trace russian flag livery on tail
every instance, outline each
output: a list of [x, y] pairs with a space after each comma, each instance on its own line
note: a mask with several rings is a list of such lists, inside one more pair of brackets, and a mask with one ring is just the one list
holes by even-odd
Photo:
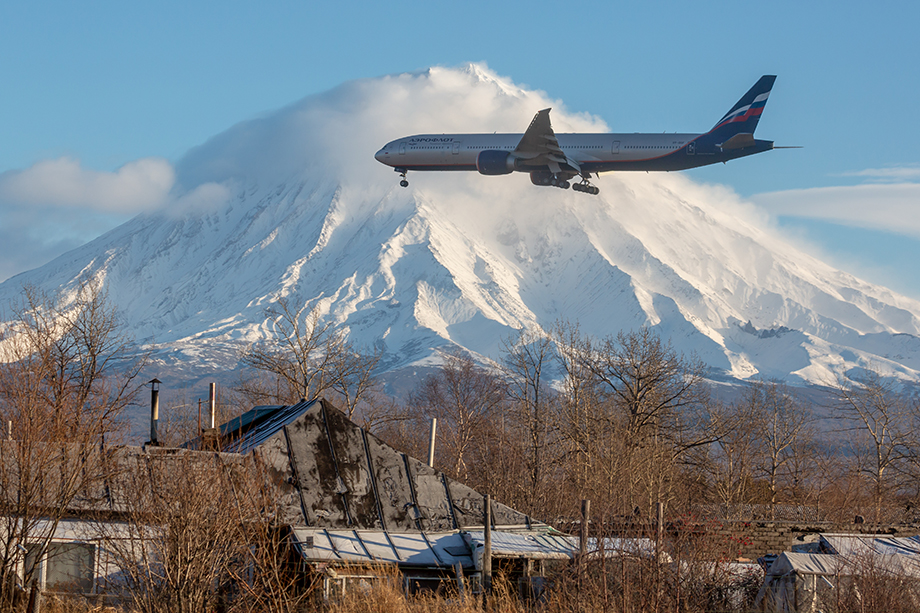
[[754, 85], [716, 125], [711, 131], [712, 133], [725, 129], [732, 129], [734, 133], [743, 132], [753, 133], [763, 111], [776, 77], [769, 75], [765, 75]]
[[539, 111], [523, 134], [435, 134], [407, 136], [390, 142], [377, 152], [374, 158], [400, 172], [402, 187], [408, 186], [407, 173], [411, 170], [458, 170], [477, 171], [485, 175], [502, 175], [514, 172], [528, 172], [534, 185], [568, 188], [596, 195], [600, 190], [590, 183], [591, 176], [602, 172], [623, 171], [675, 171], [731, 160], [774, 149], [773, 141], [755, 139], [754, 134], [776, 77], [766, 74], [729, 110], [709, 132], [703, 134], [681, 133], [660, 134], [622, 133], [599, 134], [579, 133], [555, 134], [550, 123], [550, 108]]

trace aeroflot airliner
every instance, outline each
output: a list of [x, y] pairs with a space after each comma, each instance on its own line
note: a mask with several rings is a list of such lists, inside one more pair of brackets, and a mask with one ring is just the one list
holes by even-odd
[[524, 134], [435, 134], [410, 136], [391, 141], [375, 154], [375, 158], [400, 173], [402, 187], [408, 187], [407, 171], [456, 170], [477, 171], [485, 175], [505, 175], [516, 171], [530, 173], [532, 184], [569, 189], [571, 178], [580, 177], [581, 181], [570, 186], [581, 193], [599, 194], [599, 189], [590, 183], [590, 175], [613, 171], [665, 171], [680, 170], [732, 160], [773, 149], [773, 141], [757, 140], [753, 135], [776, 77], [765, 74], [708, 133], [700, 134], [599, 134], [577, 133], [554, 134], [547, 109], [539, 111]]

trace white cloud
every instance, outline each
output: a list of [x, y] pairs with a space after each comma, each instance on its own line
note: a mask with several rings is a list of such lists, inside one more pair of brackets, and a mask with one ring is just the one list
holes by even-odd
[[230, 179], [263, 183], [280, 183], [304, 174], [348, 180], [351, 184], [358, 178], [395, 184], [393, 173], [374, 159], [374, 153], [387, 142], [411, 134], [465, 132], [523, 132], [537, 111], [551, 106], [553, 127], [560, 132], [585, 131], [607, 131], [607, 126], [598, 118], [585, 114], [569, 112], [561, 101], [552, 99], [544, 92], [524, 89], [479, 63], [457, 68], [434, 67], [425, 71], [347, 82], [329, 91], [309, 97], [259, 118], [240, 123], [193, 149], [177, 165], [178, 183], [190, 187], [206, 182], [223, 183]]
[[920, 183], [895, 183], [883, 183], [790, 190], [759, 194], [749, 198], [754, 202], [774, 215], [818, 219], [845, 225], [878, 229], [920, 238]]
[[895, 166], [895, 167], [868, 169], [844, 173], [840, 176], [847, 176], [864, 177], [870, 180], [892, 182], [903, 181], [920, 180], [920, 166]]
[[176, 215], [212, 210], [227, 201], [231, 193], [227, 185], [208, 183], [186, 188], [177, 183], [175, 170], [169, 162], [160, 158], [146, 158], [127, 163], [111, 173], [84, 168], [79, 161], [70, 157], [41, 161], [26, 169], [0, 173], [0, 242], [4, 247], [0, 252], [0, 282], [18, 273], [41, 265], [113, 228], [139, 213], [163, 212]]
[[128, 163], [113, 172], [105, 172], [83, 168], [78, 160], [66, 157], [52, 160], [43, 160], [26, 169], [6, 172], [0, 175], [0, 201], [17, 204], [83, 208], [102, 212], [131, 214], [158, 208], [167, 202], [169, 193], [175, 183], [175, 173], [172, 166], [168, 161], [158, 158], [145, 158]]

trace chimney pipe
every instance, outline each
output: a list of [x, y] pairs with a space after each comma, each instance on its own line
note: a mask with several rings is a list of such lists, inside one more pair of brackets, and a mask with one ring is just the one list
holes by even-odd
[[428, 451], [428, 465], [433, 468], [434, 457], [436, 436], [437, 422], [437, 418], [432, 418], [431, 420], [430, 435]]
[[216, 383], [212, 382], [209, 385], [209, 428], [212, 429], [216, 427]]
[[157, 429], [158, 427], [158, 404], [159, 386], [161, 382], [155, 378], [148, 383], [151, 385], [151, 410], [150, 433], [150, 439], [149, 444], [152, 446], [159, 446]]

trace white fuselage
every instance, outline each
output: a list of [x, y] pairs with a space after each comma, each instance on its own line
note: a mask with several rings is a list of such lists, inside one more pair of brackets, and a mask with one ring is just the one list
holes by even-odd
[[[476, 170], [477, 158], [482, 151], [493, 150], [512, 152], [521, 140], [522, 134], [497, 134], [441, 134], [415, 135], [394, 140], [383, 147], [375, 156], [377, 160], [389, 166], [411, 170]], [[681, 150], [699, 134], [592, 134], [570, 133], [556, 135], [560, 147], [567, 157], [589, 166], [591, 172], [604, 171], [594, 169], [595, 165], [614, 166], [631, 162], [648, 162], [661, 159]], [[526, 168], [526, 160], [521, 161]]]

